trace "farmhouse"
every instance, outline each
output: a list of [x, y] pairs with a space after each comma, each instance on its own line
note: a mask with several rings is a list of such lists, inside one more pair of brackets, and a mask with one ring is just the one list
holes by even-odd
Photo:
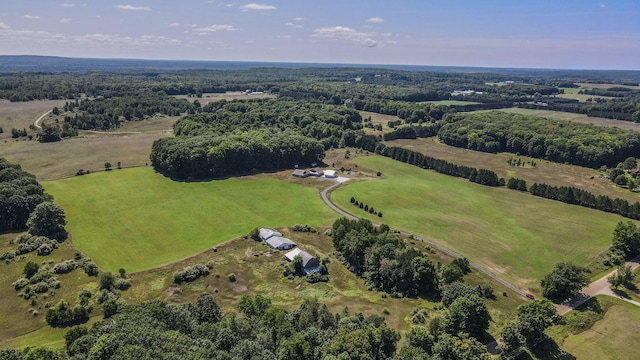
[[259, 236], [262, 241], [265, 241], [270, 238], [274, 236], [282, 237], [282, 234], [272, 229], [266, 228], [261, 228], [259, 231]]
[[274, 249], [283, 250], [287, 250], [291, 249], [296, 246], [296, 243], [287, 238], [286, 238], [279, 236], [272, 236], [265, 240], [265, 242], [270, 248]]
[[297, 248], [285, 254], [285, 258], [289, 261], [294, 261], [296, 256], [300, 256], [302, 260], [302, 264], [305, 274], [315, 271], [320, 272], [320, 262], [317, 258], [302, 250]]
[[296, 169], [296, 171], [295, 169], [292, 175], [293, 175], [294, 177], [305, 178], [311, 175], [305, 170], [300, 169]]
[[336, 178], [337, 176], [337, 174], [335, 170], [328, 170], [324, 171], [324, 176], [327, 178]]

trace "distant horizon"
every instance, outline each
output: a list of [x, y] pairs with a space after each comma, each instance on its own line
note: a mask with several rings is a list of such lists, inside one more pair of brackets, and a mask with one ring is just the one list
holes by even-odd
[[137, 0], [97, 2], [26, 0], [6, 0], [0, 10], [0, 41], [3, 55], [29, 54], [94, 59], [136, 59], [190, 61], [222, 61], [406, 65], [522, 69], [627, 70], [640, 70], [640, 30], [637, 20], [640, 16], [640, 7], [633, 0], [539, 0], [535, 2], [504, 0], [479, 1], [417, 0], [400, 0], [393, 2], [374, 0], [326, 0], [321, 2], [273, 0], [254, 2], [234, 0], [184, 0], [180, 2]]
[[395, 70], [408, 67], [421, 68], [474, 69], [499, 70], [528, 70], [551, 71], [603, 71], [640, 72], [640, 69], [588, 68], [559, 68], [537, 67], [519, 67], [489, 66], [459, 65], [444, 65], [422, 64], [400, 63], [363, 63], [329, 62], [297, 61], [276, 61], [242, 60], [217, 60], [195, 59], [148, 58], [108, 57], [75, 57], [55, 55], [21, 54], [0, 54], [0, 57], [23, 57], [86, 60], [94, 61], [98, 60], [117, 61], [163, 62], [224, 63], [259, 64], [321, 65], [332, 65], [332, 67], [344, 66], [349, 67], [360, 67], [383, 68]]

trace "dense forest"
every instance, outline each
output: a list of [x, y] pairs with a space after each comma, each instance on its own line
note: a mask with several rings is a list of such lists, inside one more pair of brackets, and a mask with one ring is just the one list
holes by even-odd
[[499, 152], [504, 151], [562, 163], [566, 163], [595, 168], [603, 166], [614, 166], [623, 161], [630, 155], [640, 152], [640, 134], [633, 131], [607, 127], [598, 127], [588, 124], [499, 112], [487, 112], [485, 113], [459, 114], [448, 116], [438, 134], [439, 139], [448, 145], [486, 152]]
[[151, 154], [151, 163], [159, 171], [176, 178], [204, 178], [256, 171], [290, 168], [298, 164], [305, 166], [323, 159], [326, 148], [349, 146], [374, 150], [378, 139], [361, 131], [362, 119], [358, 112], [343, 106], [312, 103], [282, 99], [263, 99], [250, 101], [226, 101], [211, 103], [204, 107], [200, 113], [183, 117], [174, 126], [175, 137], [160, 139], [154, 143]]

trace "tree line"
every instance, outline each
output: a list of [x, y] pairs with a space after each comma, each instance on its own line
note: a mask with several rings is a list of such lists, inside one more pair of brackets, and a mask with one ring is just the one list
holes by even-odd
[[614, 166], [629, 156], [640, 151], [640, 136], [637, 132], [608, 127], [599, 127], [588, 124], [501, 112], [489, 112], [487, 113], [459, 114], [448, 116], [438, 134], [439, 139], [448, 145], [492, 153], [505, 151], [561, 163], [567, 163], [594, 168], [602, 166]]

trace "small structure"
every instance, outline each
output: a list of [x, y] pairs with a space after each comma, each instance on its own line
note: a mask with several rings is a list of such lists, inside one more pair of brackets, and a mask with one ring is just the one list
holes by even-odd
[[283, 250], [287, 250], [291, 249], [296, 246], [296, 243], [287, 238], [286, 238], [279, 236], [272, 236], [265, 240], [265, 242], [270, 248], [274, 249]]
[[310, 169], [309, 168], [308, 172], [310, 176], [313, 176], [320, 177], [324, 175], [324, 171], [320, 168], [318, 167], [314, 167]]
[[307, 274], [313, 271], [320, 272], [320, 262], [317, 258], [302, 250], [297, 248], [285, 254], [285, 258], [289, 261], [294, 261], [296, 256], [300, 256], [302, 260], [303, 271]]
[[300, 169], [295, 169], [292, 175], [295, 177], [304, 178], [308, 177], [310, 175], [308, 171]]
[[324, 171], [324, 176], [327, 178], [336, 178], [337, 176], [337, 174], [335, 170], [328, 170]]
[[276, 236], [280, 237], [283, 235], [282, 234], [272, 229], [268, 228], [261, 228], [259, 231], [259, 236], [262, 241], [265, 241], [270, 238]]

